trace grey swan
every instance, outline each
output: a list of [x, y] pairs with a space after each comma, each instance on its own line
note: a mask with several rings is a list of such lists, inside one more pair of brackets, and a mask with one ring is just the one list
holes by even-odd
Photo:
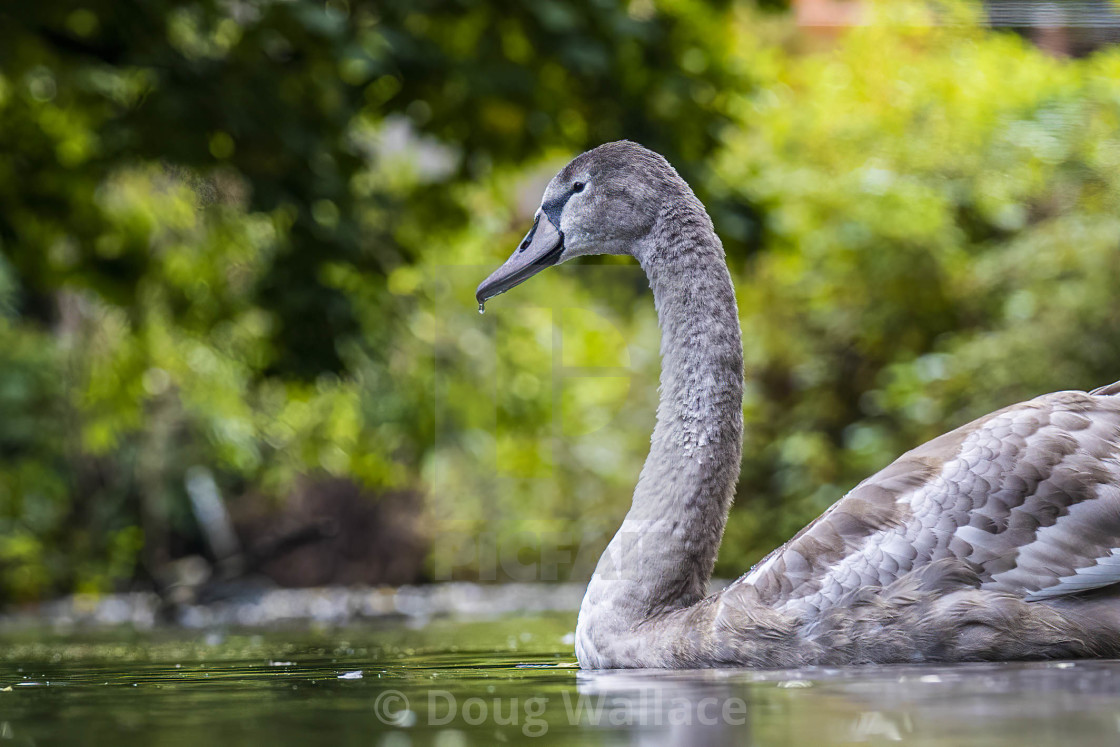
[[1120, 656], [1120, 395], [1120, 382], [1091, 392], [1061, 391], [1006, 407], [919, 446], [867, 479], [746, 574], [714, 595], [706, 591], [741, 467], [743, 358], [736, 298], [721, 242], [703, 205], [665, 158], [630, 141], [602, 145], [575, 158], [550, 181], [529, 234], [506, 262], [477, 288], [479, 306], [551, 265], [594, 252], [634, 256], [649, 278], [661, 332], [660, 400], [649, 452], [635, 489], [631, 508], [597, 565], [579, 611], [574, 648], [582, 668], [800, 667], [809, 665], [1110, 657]]

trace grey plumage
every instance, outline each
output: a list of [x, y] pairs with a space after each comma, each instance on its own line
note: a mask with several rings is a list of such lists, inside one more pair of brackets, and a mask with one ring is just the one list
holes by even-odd
[[742, 445], [742, 346], [734, 291], [719, 240], [702, 205], [663, 157], [626, 141], [603, 145], [574, 159], [548, 185], [534, 229], [511, 258], [478, 288], [480, 304], [552, 264], [589, 253], [631, 254], [649, 277], [662, 334], [661, 396], [650, 451], [636, 486], [632, 506], [589, 583], [577, 624], [576, 652], [583, 667], [797, 666], [818, 663], [951, 661], [1120, 655], [1120, 395], [1120, 382], [1090, 392], [1056, 392], [992, 413], [916, 448], [864, 482], [736, 582], [710, 597], [706, 590], [738, 477]]

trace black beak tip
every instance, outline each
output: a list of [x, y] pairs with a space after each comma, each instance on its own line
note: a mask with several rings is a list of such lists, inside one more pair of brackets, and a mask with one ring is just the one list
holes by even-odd
[[475, 299], [480, 305], [484, 303], [495, 296], [500, 294], [504, 289], [500, 288], [500, 283], [495, 283], [492, 275], [479, 284], [476, 290]]
[[547, 267], [557, 263], [564, 249], [564, 234], [557, 230], [549, 220], [542, 220], [538, 213], [532, 229], [510, 257], [477, 287], [475, 298], [481, 310], [486, 301], [511, 289]]

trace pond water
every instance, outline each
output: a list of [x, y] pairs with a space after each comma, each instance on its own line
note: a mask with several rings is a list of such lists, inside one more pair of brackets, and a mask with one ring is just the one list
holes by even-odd
[[576, 669], [571, 644], [571, 614], [478, 622], [436, 621], [422, 627], [373, 627], [256, 633], [179, 631], [54, 633], [7, 633], [0, 657], [0, 744], [208, 745], [213, 744], [440, 746], [511, 744], [833, 745], [890, 743], [1023, 745], [1114, 744], [1120, 742], [1120, 662], [1061, 662], [935, 667], [887, 667], [758, 672], [739, 670], [684, 672], [582, 672]]

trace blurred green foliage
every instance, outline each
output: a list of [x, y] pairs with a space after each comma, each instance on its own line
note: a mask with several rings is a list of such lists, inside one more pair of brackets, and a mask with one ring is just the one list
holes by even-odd
[[[739, 100], [739, 127], [718, 157], [718, 179], [765, 214], [765, 250], [739, 266], [739, 290], [746, 349], [748, 434], [740, 503], [726, 545], [755, 559], [862, 479], [910, 447], [992, 410], [1054, 389], [1091, 388], [1120, 379], [1120, 318], [1116, 315], [1120, 245], [1120, 54], [1112, 47], [1080, 61], [1052, 59], [1016, 36], [980, 30], [970, 23], [969, 6], [941, 4], [940, 24], [924, 23], [922, 6], [880, 5], [878, 23], [850, 32], [836, 49], [753, 68], [770, 76], [756, 95]], [[720, 568], [732, 573], [731, 554]]]
[[641, 272], [608, 259], [549, 272], [476, 314], [472, 289], [521, 239], [547, 178], [575, 152], [625, 136], [665, 153], [711, 208], [740, 292], [748, 381], [745, 475], [716, 572], [735, 576], [872, 471], [914, 444], [996, 407], [1049, 389], [1092, 386], [1120, 378], [1120, 319], [1115, 315], [1120, 233], [1120, 53], [1106, 49], [1084, 60], [1053, 60], [1015, 37], [978, 29], [964, 5], [879, 4], [877, 20], [826, 46], [803, 44], [786, 17], [744, 2], [679, 0], [285, 2], [28, 3], [21, 0], [0, 7], [0, 594], [14, 600], [74, 589], [97, 591], [156, 576], [171, 558], [202, 547], [182, 483], [191, 465], [211, 466], [230, 504], [261, 494], [281, 501], [304, 476], [346, 477], [376, 492], [409, 489], [426, 500], [433, 530], [431, 577], [559, 578], [586, 573], [623, 512], [648, 443], [656, 397], [658, 332]]

